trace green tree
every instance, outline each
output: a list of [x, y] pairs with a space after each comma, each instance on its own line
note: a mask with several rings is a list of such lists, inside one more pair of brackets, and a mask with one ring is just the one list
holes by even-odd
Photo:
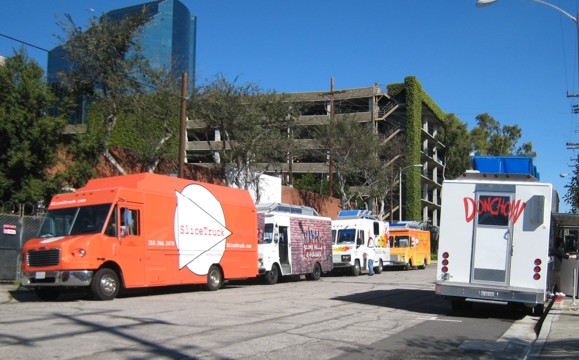
[[579, 163], [576, 163], [574, 171], [569, 183], [566, 185], [567, 191], [564, 197], [564, 202], [571, 206], [570, 211], [572, 213], [579, 213]]
[[470, 168], [470, 155], [473, 150], [473, 145], [470, 134], [465, 123], [461, 122], [453, 113], [446, 115], [445, 122], [445, 126], [439, 134], [441, 143], [445, 144], [444, 155], [445, 171], [444, 178], [453, 179], [459, 176], [465, 171]]
[[[310, 192], [322, 195], [325, 195], [329, 193], [329, 181], [326, 174], [317, 174], [307, 173], [298, 178], [294, 180], [293, 185], [296, 189]], [[336, 181], [333, 184], [333, 193], [339, 193], [339, 187]]]
[[154, 172], [162, 160], [179, 160], [181, 94], [176, 90], [178, 86], [170, 75], [161, 71], [157, 71], [149, 77], [154, 80], [155, 92], [138, 94], [132, 97], [132, 106], [119, 114], [117, 125], [111, 134], [110, 145], [124, 148], [130, 151], [134, 158], [139, 171]]
[[13, 57], [6, 58], [5, 62], [0, 66], [0, 133], [2, 137], [0, 144], [0, 199], [4, 201], [27, 202], [35, 202], [48, 199], [61, 188], [60, 176], [52, 176], [48, 170], [57, 164], [57, 153], [65, 123], [64, 119], [48, 116], [59, 104], [45, 83], [43, 70], [36, 62], [30, 59], [24, 49], [15, 52]]
[[532, 149], [532, 142], [525, 143], [518, 147], [517, 145], [522, 136], [522, 129], [517, 125], [512, 126], [508, 125], [501, 126], [500, 123], [487, 113], [476, 116], [477, 126], [473, 128], [470, 134], [474, 151], [478, 155], [492, 155], [496, 156], [507, 155], [521, 155], [536, 156], [536, 154]]
[[66, 34], [63, 47], [63, 55], [72, 66], [70, 72], [59, 74], [63, 87], [73, 96], [99, 102], [98, 109], [102, 126], [96, 126], [92, 129], [101, 129], [101, 134], [92, 134], [102, 140], [92, 142], [100, 146], [99, 152], [107, 158], [117, 169], [121, 174], [126, 172], [109, 152], [110, 139], [121, 112], [134, 106], [133, 97], [145, 93], [150, 88], [142, 84], [151, 84], [150, 79], [146, 76], [149, 72], [150, 67], [141, 54], [138, 34], [145, 21], [145, 14], [139, 13], [119, 20], [115, 20], [104, 17], [99, 20], [95, 16], [90, 20], [86, 29], [76, 25], [70, 15], [66, 14], [66, 21], [61, 22], [61, 27]]

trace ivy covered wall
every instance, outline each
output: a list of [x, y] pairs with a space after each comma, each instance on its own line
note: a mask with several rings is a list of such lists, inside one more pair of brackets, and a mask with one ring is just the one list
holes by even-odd
[[[414, 76], [408, 76], [403, 83], [392, 84], [387, 86], [388, 93], [391, 97], [395, 97], [405, 102], [406, 106], [406, 162], [405, 166], [416, 164], [421, 164], [421, 144], [422, 112], [423, 106], [428, 107], [437, 118], [443, 121], [446, 115], [430, 97], [424, 92], [420, 83]], [[421, 192], [421, 168], [407, 168], [404, 173], [403, 191], [406, 199], [404, 204], [406, 208], [404, 220], [422, 221]]]

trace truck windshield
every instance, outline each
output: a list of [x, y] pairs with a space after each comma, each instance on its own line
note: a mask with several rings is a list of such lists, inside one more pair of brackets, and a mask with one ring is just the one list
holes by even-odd
[[267, 224], [265, 224], [265, 226], [263, 238], [263, 243], [269, 244], [272, 243], [274, 236], [274, 228], [273, 224], [269, 223]]
[[356, 234], [356, 230], [352, 228], [353, 229], [342, 229], [338, 230], [337, 238], [336, 243], [339, 244], [354, 244], [355, 242]]
[[48, 211], [45, 219], [37, 237], [47, 237], [73, 235], [98, 233], [102, 232], [106, 220], [112, 204], [101, 204], [88, 206], [67, 208]]

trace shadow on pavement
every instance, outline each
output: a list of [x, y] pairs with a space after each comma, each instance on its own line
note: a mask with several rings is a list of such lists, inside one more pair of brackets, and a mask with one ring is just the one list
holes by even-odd
[[500, 303], [491, 303], [473, 302], [471, 307], [459, 310], [452, 310], [449, 301], [429, 290], [401, 289], [393, 289], [391, 290], [378, 290], [367, 292], [358, 293], [332, 298], [335, 300], [385, 307], [426, 314], [464, 317], [473, 318], [488, 318], [512, 320], [519, 320], [525, 317], [525, 312], [519, 308]]

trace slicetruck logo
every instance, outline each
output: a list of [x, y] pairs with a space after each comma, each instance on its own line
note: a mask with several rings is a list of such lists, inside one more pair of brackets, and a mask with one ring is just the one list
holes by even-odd
[[219, 263], [225, 251], [227, 237], [232, 233], [225, 227], [225, 216], [221, 205], [211, 192], [201, 185], [193, 184], [187, 186], [180, 192], [176, 191], [177, 201], [175, 220], [175, 234], [176, 244], [179, 251], [179, 269], [186, 267], [197, 275], [206, 275], [210, 266], [215, 263]]

